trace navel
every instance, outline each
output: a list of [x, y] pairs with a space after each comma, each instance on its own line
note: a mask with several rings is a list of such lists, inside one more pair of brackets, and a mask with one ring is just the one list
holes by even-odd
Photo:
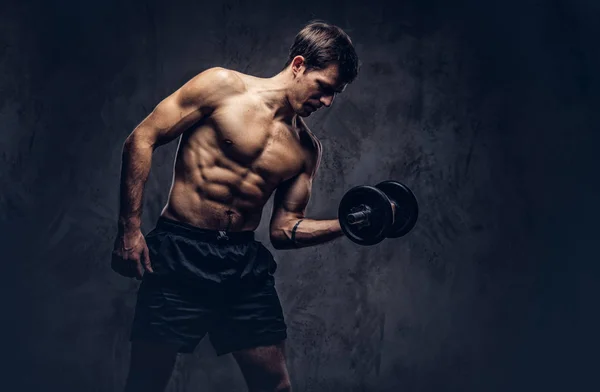
[[232, 224], [232, 216], [234, 213], [233, 211], [229, 210], [227, 210], [226, 213], [228, 217], [228, 222], [227, 226], [225, 230], [228, 232]]

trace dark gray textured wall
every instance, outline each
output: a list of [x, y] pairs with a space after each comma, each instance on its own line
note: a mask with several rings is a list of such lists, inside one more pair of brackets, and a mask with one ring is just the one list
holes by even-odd
[[[338, 201], [350, 186], [394, 178], [409, 184], [420, 200], [421, 218], [410, 236], [365, 249], [343, 239], [315, 248], [277, 252], [279, 289], [289, 325], [289, 366], [295, 391], [410, 391], [591, 390], [596, 381], [599, 316], [596, 307], [598, 274], [595, 240], [598, 234], [597, 118], [600, 56], [597, 49], [599, 5], [591, 1], [407, 1], [357, 3], [328, 1], [293, 3], [245, 2], [4, 2], [0, 14], [0, 154], [0, 239], [2, 263], [2, 391], [118, 391], [126, 376], [129, 347], [127, 340], [138, 283], [113, 274], [108, 266], [117, 217], [120, 155], [123, 140], [152, 107], [196, 73], [216, 65], [267, 77], [279, 71], [295, 32], [312, 17], [338, 24], [351, 35], [363, 64], [359, 78], [333, 105], [308, 120], [325, 147], [322, 169], [315, 183], [308, 215], [317, 218], [334, 218]], [[216, 358], [205, 340], [193, 356], [181, 358], [168, 391], [243, 391], [243, 381], [231, 356]], [[144, 230], [149, 231], [167, 198], [175, 144], [157, 150], [145, 195]], [[257, 235], [268, 242], [265, 221]]]

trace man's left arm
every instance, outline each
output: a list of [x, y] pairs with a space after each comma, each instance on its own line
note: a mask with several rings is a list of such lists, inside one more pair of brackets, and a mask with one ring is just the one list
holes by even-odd
[[277, 188], [274, 198], [273, 212], [270, 222], [270, 238], [274, 249], [289, 249], [312, 246], [333, 240], [343, 235], [338, 219], [317, 220], [304, 218], [311, 193], [313, 180], [319, 166], [321, 150], [319, 147], [316, 152], [315, 162], [310, 169], [283, 183]]

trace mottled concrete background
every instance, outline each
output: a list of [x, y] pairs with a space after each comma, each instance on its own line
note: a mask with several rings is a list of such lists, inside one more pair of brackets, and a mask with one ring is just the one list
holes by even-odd
[[[118, 392], [124, 382], [129, 355], [128, 335], [138, 283], [116, 275], [108, 267], [117, 218], [120, 157], [123, 140], [160, 100], [198, 72], [217, 65], [267, 77], [279, 71], [296, 31], [311, 18], [322, 18], [341, 26], [352, 36], [363, 65], [359, 78], [331, 107], [310, 118], [309, 122], [326, 150], [309, 209], [310, 218], [335, 218], [338, 200], [351, 186], [393, 178], [408, 183], [420, 200], [421, 218], [410, 236], [364, 249], [343, 238], [322, 246], [294, 251], [276, 251], [278, 285], [289, 325], [289, 364], [295, 391], [589, 391], [598, 386], [598, 257], [595, 244], [598, 234], [598, 142], [600, 5], [592, 0], [420, 1], [277, 1], [107, 1], [3, 2], [0, 11], [0, 214], [2, 391], [69, 391]], [[193, 355], [180, 358], [169, 391], [244, 391], [242, 378], [231, 356], [217, 358], [206, 340]], [[151, 229], [167, 197], [175, 148], [174, 143], [157, 150], [145, 194], [144, 233]], [[265, 221], [257, 232], [260, 239], [268, 241]]]

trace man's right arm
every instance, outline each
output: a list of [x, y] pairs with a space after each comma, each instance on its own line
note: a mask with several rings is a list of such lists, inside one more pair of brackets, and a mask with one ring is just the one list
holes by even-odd
[[140, 229], [144, 186], [150, 170], [152, 154], [157, 147], [175, 139], [197, 122], [207, 116], [221, 104], [222, 100], [242, 90], [244, 86], [242, 81], [234, 72], [221, 68], [212, 68], [199, 74], [157, 105], [155, 109], [142, 121], [126, 139], [123, 150], [120, 190], [120, 204], [117, 237], [115, 241], [111, 265], [114, 270], [123, 276], [141, 278], [145, 270], [152, 272], [148, 249]]
[[179, 89], [159, 103], [156, 107], [134, 130], [127, 138], [123, 146], [120, 192], [120, 204], [118, 225], [119, 235], [140, 230], [144, 187], [150, 170], [152, 154], [156, 148], [175, 139], [196, 123], [211, 113], [219, 104], [221, 100], [243, 88], [242, 81], [232, 71], [221, 68], [211, 68], [194, 77]]

